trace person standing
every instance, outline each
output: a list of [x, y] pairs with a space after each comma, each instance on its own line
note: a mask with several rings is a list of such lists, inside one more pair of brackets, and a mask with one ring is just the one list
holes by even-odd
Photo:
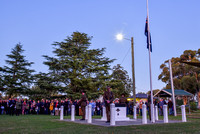
[[164, 103], [163, 99], [160, 99], [159, 106], [159, 110], [160, 116], [163, 116], [163, 109]]
[[45, 103], [43, 98], [42, 101], [40, 103], [40, 114], [44, 114], [45, 107]]
[[54, 104], [53, 100], [51, 100], [50, 107], [49, 107], [51, 115], [54, 115], [53, 108], [54, 110]]
[[50, 104], [48, 100], [46, 100], [46, 102], [44, 104], [44, 112], [47, 116], [49, 114], [49, 110]]
[[169, 111], [169, 115], [173, 115], [173, 104], [171, 100], [169, 100], [168, 103]]
[[112, 92], [110, 87], [108, 85], [107, 89], [108, 90], [104, 92], [104, 96], [103, 97], [105, 103], [107, 118], [107, 122], [105, 123], [109, 123], [110, 121], [110, 105], [114, 99], [114, 96]]
[[21, 100], [19, 99], [16, 103], [16, 116], [19, 116], [20, 112], [21, 112], [22, 104]]
[[102, 109], [101, 110], [101, 106], [102, 108], [100, 100], [99, 99], [96, 103], [96, 107], [97, 115], [100, 115]]
[[39, 99], [36, 105], [37, 115], [40, 113], [40, 102]]
[[69, 102], [67, 98], [66, 99], [64, 103], [64, 116], [66, 116], [67, 115], [68, 117], [68, 108]]
[[82, 96], [80, 101], [79, 102], [80, 107], [81, 105], [82, 115], [82, 119], [80, 120], [85, 120], [85, 108], [87, 104], [87, 100], [86, 95], [84, 91], [82, 91]]
[[151, 92], [149, 92], [148, 97], [148, 101], [147, 99], [148, 103], [147, 101], [147, 106], [149, 118], [151, 121]]

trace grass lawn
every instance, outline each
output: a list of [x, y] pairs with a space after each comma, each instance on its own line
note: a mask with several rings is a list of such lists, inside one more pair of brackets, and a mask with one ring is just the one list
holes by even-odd
[[[144, 133], [144, 134], [148, 133], [153, 134], [157, 133], [176, 134], [180, 133], [183, 134], [187, 133], [196, 134], [194, 133], [199, 134], [200, 132], [200, 119], [196, 118], [187, 118], [188, 122], [184, 123], [165, 124], [145, 125], [134, 126], [116, 127], [105, 127], [89, 125], [85, 125], [60, 121], [58, 120], [60, 116], [40, 115], [30, 115], [16, 116], [0, 115], [0, 134], [4, 134], [15, 133], [13, 134], [22, 133], [26, 133], [24, 134], [31, 133], [36, 134], [40, 133], [47, 134], [53, 133], [52, 134], [60, 133], [67, 134], [127, 134]], [[181, 116], [176, 117], [170, 116], [169, 115], [169, 119], [181, 120]], [[195, 117], [200, 117], [200, 112], [198, 113], [194, 113]], [[70, 118], [69, 116], [67, 117], [65, 115], [65, 118]], [[164, 117], [159, 117], [160, 120]], [[75, 118], [79, 118], [81, 117], [77, 117]], [[100, 117], [96, 117], [94, 118], [98, 118]]]

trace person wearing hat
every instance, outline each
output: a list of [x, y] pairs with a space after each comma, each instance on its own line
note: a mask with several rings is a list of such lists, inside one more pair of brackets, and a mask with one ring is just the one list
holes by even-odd
[[119, 103], [124, 105], [125, 107], [127, 103], [127, 98], [126, 98], [124, 93], [122, 93], [120, 99], [119, 98]]
[[107, 119], [107, 123], [111, 122], [110, 121], [110, 104], [113, 102], [114, 96], [112, 92], [110, 87], [108, 86], [106, 91], [104, 93], [103, 99], [104, 99], [106, 110]]
[[82, 115], [82, 119], [80, 120], [85, 120], [85, 108], [87, 104], [87, 100], [86, 96], [85, 91], [82, 91], [82, 96], [80, 101], [79, 102], [80, 107], [81, 105]]

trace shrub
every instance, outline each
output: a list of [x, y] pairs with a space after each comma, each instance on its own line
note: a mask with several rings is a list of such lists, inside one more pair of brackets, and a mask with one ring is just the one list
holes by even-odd
[[196, 111], [197, 110], [197, 106], [195, 102], [190, 102], [190, 106], [191, 110]]

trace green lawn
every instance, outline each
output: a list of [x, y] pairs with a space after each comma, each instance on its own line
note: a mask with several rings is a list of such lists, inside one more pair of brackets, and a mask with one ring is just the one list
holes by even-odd
[[[59, 116], [42, 115], [12, 116], [4, 115], [0, 115], [0, 134], [4, 134], [15, 133], [13, 134], [22, 133], [26, 133], [24, 134], [31, 133], [35, 134], [40, 133], [53, 134], [57, 133], [70, 134], [122, 134], [149, 133], [156, 134], [154, 133], [179, 134], [177, 133], [185, 134], [183, 133], [199, 134], [200, 132], [200, 119], [191, 118], [187, 118], [188, 122], [184, 123], [165, 124], [153, 125], [130, 126], [122, 127], [105, 127], [89, 125], [83, 125], [79, 124], [60, 121], [58, 120]], [[169, 119], [177, 119], [181, 120], [181, 116], [176, 117], [170, 116], [169, 115]], [[195, 113], [195, 117], [200, 117], [200, 113]], [[163, 117], [159, 117], [160, 120]]]

